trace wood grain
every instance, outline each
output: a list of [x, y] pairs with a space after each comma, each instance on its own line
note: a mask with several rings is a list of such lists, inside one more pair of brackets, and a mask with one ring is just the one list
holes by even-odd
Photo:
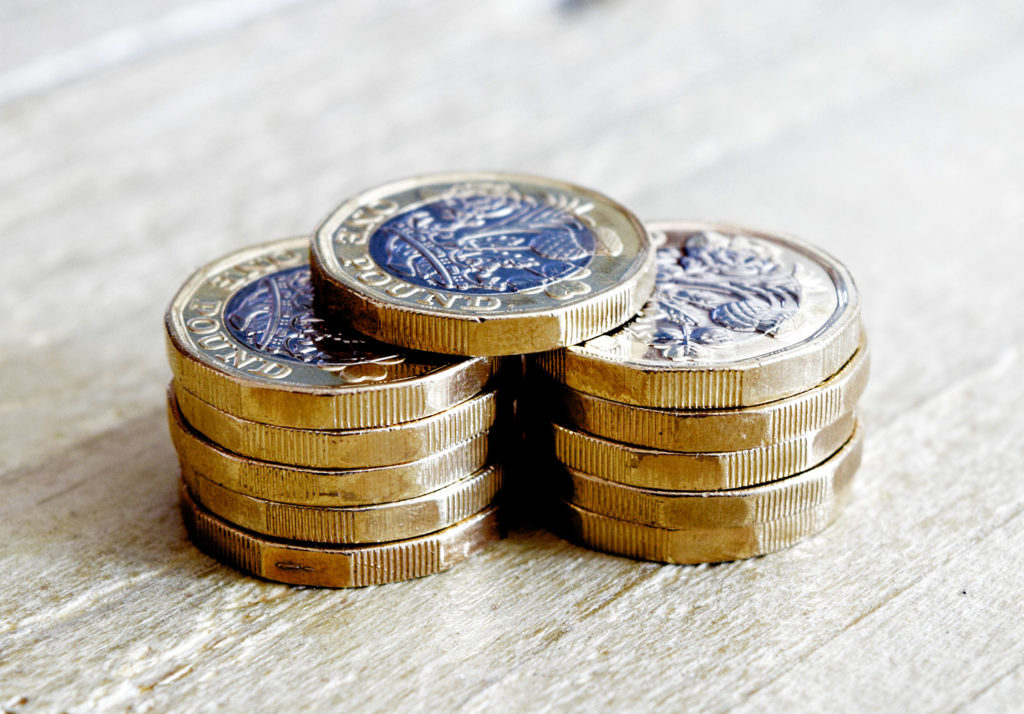
[[[671, 3], [285, 2], [198, 4], [46, 1], [3, 5], [0, 74], [0, 563], [0, 704], [12, 711], [652, 711], [1015, 711], [1024, 695], [1024, 632], [1018, 615], [1024, 582], [1024, 416], [1024, 282], [1021, 278], [1024, 166], [1024, 9], [1014, 2]], [[528, 527], [447, 574], [401, 584], [341, 592], [294, 588], [249, 579], [200, 554], [187, 542], [176, 507], [176, 469], [161, 407], [168, 372], [161, 342], [161, 311], [189, 270], [220, 253], [252, 242], [309, 231], [344, 196], [380, 181], [423, 171], [475, 167], [525, 170], [592, 184], [648, 217], [724, 219], [802, 235], [846, 261], [859, 282], [873, 351], [872, 381], [861, 405], [867, 446], [851, 505], [832, 528], [795, 548], [763, 558], [718, 566], [668, 567], [593, 553]]]

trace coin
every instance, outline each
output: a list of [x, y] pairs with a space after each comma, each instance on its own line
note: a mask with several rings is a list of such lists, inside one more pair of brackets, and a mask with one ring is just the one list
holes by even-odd
[[308, 238], [290, 238], [247, 248], [215, 260], [192, 275], [176, 294], [165, 316], [169, 360], [175, 377], [185, 388], [206, 402], [242, 418], [297, 428], [370, 428], [423, 418], [443, 411], [482, 390], [494, 371], [494, 362], [484, 359], [456, 359], [398, 349], [369, 340], [338, 321], [329, 329], [312, 313], [312, 284], [310, 280]]
[[654, 276], [654, 250], [645, 228], [629, 210], [597, 192], [560, 181], [516, 174], [477, 172], [428, 175], [390, 183], [364, 192], [340, 205], [318, 228], [312, 244], [312, 266], [319, 308], [327, 314], [338, 312], [358, 330], [387, 343], [441, 353], [471, 355], [509, 355], [549, 350], [599, 335], [629, 320], [652, 294]]
[[556, 459], [570, 469], [634, 487], [651, 489], [701, 491], [741, 488], [766, 483], [791, 476], [816, 466], [833, 454], [852, 436], [855, 424], [854, 412], [848, 412], [829, 424], [791, 439], [740, 451], [695, 453], [665, 451], [640, 447], [599, 438], [558, 424], [552, 424], [552, 446]]
[[438, 453], [404, 464], [355, 470], [313, 469], [276, 464], [237, 455], [208, 440], [185, 423], [174, 399], [168, 399], [168, 417], [172, 439], [180, 459], [196, 474], [225, 488], [244, 495], [276, 502], [310, 506], [349, 506], [390, 502], [424, 495], [456, 482], [484, 467], [488, 457], [490, 434], [483, 432]]
[[641, 406], [684, 409], [713, 409], [757, 405], [798, 394], [829, 378], [847, 362], [860, 343], [860, 304], [857, 290], [847, 269], [830, 255], [796, 239], [729, 225], [672, 221], [647, 224], [652, 233], [665, 239], [657, 254], [656, 291], [637, 316], [619, 329], [574, 346], [536, 357], [537, 367], [571, 388], [603, 398]]
[[358, 587], [388, 583], [439, 573], [452, 567], [500, 538], [497, 508], [488, 509], [437, 533], [401, 541], [361, 546], [327, 547], [273, 539], [243, 530], [213, 515], [197, 503], [182, 483], [181, 502], [183, 517], [191, 539], [196, 546], [213, 557], [239, 570], [270, 580], [297, 585], [328, 587]]
[[726, 491], [678, 491], [643, 489], [616, 483], [598, 477], [567, 469], [562, 480], [563, 499], [591, 512], [617, 519], [670, 529], [734, 527], [747, 526], [793, 516], [807, 509], [836, 502], [846, 491], [860, 463], [862, 450], [862, 437], [856, 430], [849, 441], [837, 452], [821, 464], [800, 474], [766, 484]]
[[282, 539], [339, 544], [366, 544], [408, 539], [441, 530], [492, 505], [500, 487], [502, 477], [501, 468], [492, 465], [460, 481], [428, 494], [396, 502], [364, 506], [330, 507], [284, 504], [243, 495], [225, 488], [197, 473], [187, 461], [181, 461], [182, 477], [194, 498], [213, 514], [250, 531]]
[[409, 463], [452, 447], [487, 430], [494, 422], [497, 398], [493, 392], [477, 396], [437, 415], [392, 426], [361, 430], [315, 430], [286, 428], [242, 419], [217, 409], [176, 385], [174, 391], [180, 411], [189, 425], [210, 440], [235, 453], [252, 458], [284, 464], [333, 469], [356, 469]]
[[817, 387], [792, 397], [758, 406], [723, 410], [678, 410], [650, 409], [611, 401], [552, 384], [560, 392], [551, 400], [556, 414], [555, 419], [602, 438], [666, 451], [705, 452], [738, 451], [756, 448], [795, 438], [826, 426], [854, 408], [866, 384], [870, 365], [866, 345], [834, 376]]
[[729, 561], [758, 556], [784, 549], [824, 529], [833, 522], [844, 504], [840, 501], [816, 507], [790, 516], [747, 526], [709, 528], [667, 529], [619, 520], [596, 514], [569, 503], [561, 503], [560, 528], [566, 538], [586, 547], [637, 559], [680, 564]]

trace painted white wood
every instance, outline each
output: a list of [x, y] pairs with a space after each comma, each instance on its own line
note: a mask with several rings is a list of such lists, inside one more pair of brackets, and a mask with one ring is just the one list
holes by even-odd
[[[4, 6], [5, 55], [0, 72], [0, 654], [0, 704], [15, 712], [390, 710], [1014, 711], [1024, 695], [1024, 641], [1020, 615], [1024, 562], [1024, 336], [1021, 232], [1024, 227], [1024, 46], [1019, 2], [594, 3], [569, 12], [549, 3], [222, 3], [204, 16], [201, 5], [47, 2]], [[200, 554], [187, 542], [176, 510], [175, 465], [161, 407], [166, 376], [160, 321], [165, 304], [192, 267], [244, 243], [309, 231], [344, 195], [394, 176], [459, 166], [511, 168], [561, 176], [603, 189], [649, 218], [718, 218], [801, 234], [846, 260], [860, 283], [874, 355], [872, 381], [862, 406], [869, 439], [854, 501], [832, 529], [790, 550], [752, 561], [701, 567], [659, 566], [588, 552], [539, 530], [523, 529], [450, 573], [409, 583], [346, 592], [296, 589], [246, 578]], [[62, 57], [95, 58], [102, 37], [140, 37], [133, 51], [43, 77]], [[35, 66], [32, 85], [12, 82]]]

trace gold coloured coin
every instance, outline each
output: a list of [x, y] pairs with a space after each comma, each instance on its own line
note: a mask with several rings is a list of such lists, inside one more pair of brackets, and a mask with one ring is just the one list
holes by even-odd
[[513, 355], [553, 349], [593, 337], [629, 320], [652, 294], [655, 275], [654, 250], [646, 229], [629, 210], [597, 192], [568, 183], [540, 177], [489, 172], [424, 175], [379, 186], [346, 201], [319, 226], [312, 244], [312, 267], [319, 309], [327, 316], [337, 312], [358, 331], [390, 344], [448, 354], [475, 355]]
[[283, 539], [336, 544], [366, 544], [408, 539], [441, 530], [482, 510], [492, 504], [500, 488], [502, 476], [500, 467], [492, 465], [460, 481], [423, 496], [390, 503], [365, 506], [333, 507], [309, 506], [277, 503], [244, 495], [231, 491], [196, 473], [185, 460], [181, 462], [182, 477], [195, 499], [213, 514], [247, 530]]
[[384, 503], [422, 496], [454, 483], [483, 468], [488, 459], [490, 434], [482, 432], [450, 448], [424, 458], [404, 464], [356, 470], [313, 469], [283, 465], [247, 458], [228, 451], [208, 440], [185, 423], [172, 396], [168, 399], [168, 416], [172, 440], [181, 461], [187, 463], [192, 472], [231, 491], [263, 500], [307, 506], [346, 506]]
[[563, 387], [553, 401], [557, 419], [598, 437], [655, 449], [692, 452], [744, 451], [788, 440], [821, 428], [853, 410], [866, 384], [869, 368], [868, 352], [865, 346], [834, 376], [819, 386], [798, 395], [764, 405], [739, 409], [693, 411], [651, 409], [610, 401]]
[[847, 268], [824, 252], [796, 239], [729, 225], [673, 221], [647, 224], [653, 235], [665, 238], [657, 253], [657, 279], [654, 295], [634, 319], [612, 332], [568, 348], [538, 356], [534, 362], [551, 377], [579, 391], [614, 401], [649, 407], [681, 409], [715, 409], [758, 405], [798, 394], [831, 377], [853, 355], [860, 341], [860, 304], [857, 290]]
[[241, 419], [209, 405], [176, 384], [174, 389], [179, 409], [188, 424], [208, 439], [235, 453], [255, 459], [283, 464], [332, 469], [356, 469], [409, 463], [450, 448], [490, 428], [494, 421], [496, 410], [496, 394], [491, 392], [470, 399], [438, 415], [393, 426], [361, 430], [311, 430], [287, 428]]
[[454, 359], [383, 345], [356, 333], [341, 320], [329, 328], [313, 314], [308, 238], [290, 238], [243, 249], [211, 263], [193, 274], [174, 297], [165, 316], [168, 356], [175, 379], [203, 401], [242, 418], [293, 428], [352, 429], [377, 427], [423, 418], [442, 412], [482, 390], [494, 372], [495, 362], [485, 359]]
[[694, 528], [673, 530], [619, 520], [596, 514], [569, 503], [562, 503], [561, 523], [565, 537], [585, 547], [637, 559], [678, 564], [730, 561], [758, 556], [784, 549], [824, 529], [833, 522], [844, 504], [840, 501], [814, 508], [786, 517], [753, 525], [721, 528]]
[[266, 579], [289, 584], [325, 587], [359, 587], [401, 581], [442, 572], [459, 563], [501, 537], [497, 509], [490, 508], [439, 532], [402, 541], [347, 547], [320, 546], [268, 538], [237, 527], [215, 516], [197, 503], [182, 483], [181, 500], [183, 517], [191, 539], [196, 546], [211, 556], [239, 570]]
[[835, 454], [823, 463], [800, 474], [767, 484], [726, 491], [676, 491], [643, 489], [627, 486], [567, 469], [563, 483], [562, 498], [588, 511], [617, 519], [670, 529], [713, 528], [748, 526], [794, 516], [808, 509], [831, 504], [840, 500], [847, 490], [861, 461], [862, 441], [860, 433], [855, 431], [850, 440]]
[[723, 452], [674, 452], [645, 448], [599, 438], [558, 424], [551, 424], [555, 458], [570, 469], [633, 487], [662, 490], [707, 491], [744, 488], [783, 479], [816, 466], [840, 449], [851, 438], [856, 421], [852, 411], [826, 426], [791, 439], [741, 451]]

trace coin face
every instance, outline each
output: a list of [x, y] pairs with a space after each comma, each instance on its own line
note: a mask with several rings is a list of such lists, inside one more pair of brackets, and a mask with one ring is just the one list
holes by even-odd
[[654, 253], [645, 229], [628, 209], [593, 191], [551, 179], [499, 173], [461, 173], [433, 175], [396, 182], [372, 189], [344, 203], [318, 228], [313, 245], [313, 271], [326, 313], [341, 308], [357, 329], [388, 343], [446, 353], [492, 355], [541, 351], [592, 337], [628, 320], [650, 295], [654, 274]]
[[665, 239], [658, 251], [656, 291], [637, 316], [619, 329], [538, 360], [541, 368], [578, 390], [628, 403], [676, 408], [704, 408], [746, 406], [783, 398], [812, 387], [835, 373], [856, 350], [859, 339], [859, 302], [852, 278], [842, 265], [823, 252], [800, 241], [753, 230], [722, 225], [672, 222], [650, 224], [651, 231]]
[[165, 316], [172, 370], [186, 388], [221, 409], [266, 423], [303, 428], [356, 428], [377, 426], [424, 417], [446, 409], [481, 389], [494, 368], [487, 360], [458, 360], [404, 350], [374, 341], [340, 324], [327, 327], [314, 313], [307, 237], [272, 242], [230, 254], [195, 273], [178, 292]]

